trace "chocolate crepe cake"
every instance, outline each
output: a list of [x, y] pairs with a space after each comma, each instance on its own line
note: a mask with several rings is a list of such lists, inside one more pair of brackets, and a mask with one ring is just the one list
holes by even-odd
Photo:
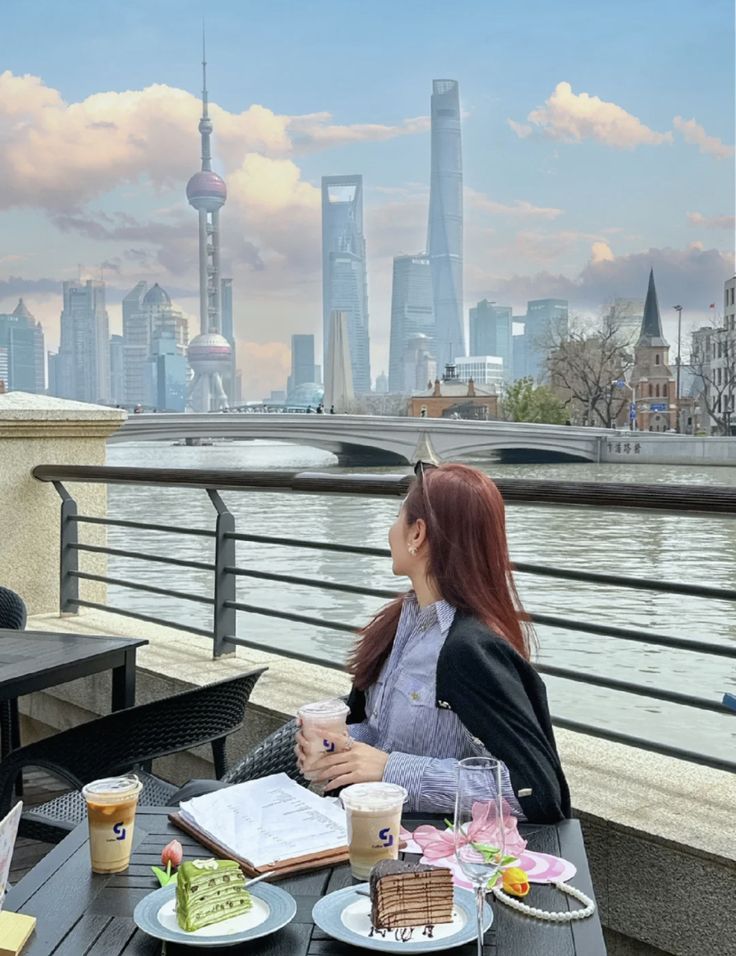
[[188, 932], [193, 932], [205, 926], [242, 914], [251, 908], [252, 900], [245, 886], [245, 878], [238, 864], [232, 860], [198, 859], [181, 864], [178, 870], [176, 892], [176, 911], [179, 927]]
[[382, 860], [374, 866], [370, 874], [371, 920], [375, 929], [392, 929], [452, 922], [453, 888], [451, 871], [447, 868], [435, 867], [423, 864], [389, 860]]

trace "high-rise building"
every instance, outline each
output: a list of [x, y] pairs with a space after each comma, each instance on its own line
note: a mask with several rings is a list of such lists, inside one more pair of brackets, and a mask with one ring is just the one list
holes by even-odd
[[231, 347], [231, 370], [224, 383], [225, 390], [232, 405], [240, 395], [238, 383], [237, 360], [237, 350], [234, 330], [232, 278], [221, 278], [221, 299], [222, 331], [223, 337], [227, 339]]
[[433, 347], [434, 327], [432, 276], [429, 257], [420, 255], [403, 255], [394, 258], [393, 263], [389, 367], [389, 392], [410, 395], [415, 388], [414, 375], [409, 383], [405, 377], [405, 355], [409, 342], [418, 335], [424, 336], [427, 350], [431, 352]]
[[0, 380], [4, 382], [7, 389], [41, 394], [45, 388], [45, 355], [44, 334], [41, 326], [34, 318], [21, 298], [12, 313], [0, 314]]
[[328, 337], [328, 349], [325, 370], [324, 404], [329, 407], [334, 406], [337, 411], [343, 413], [349, 410], [354, 398], [354, 391], [352, 377], [352, 365], [349, 344], [349, 315], [346, 311], [334, 310], [331, 315]]
[[88, 280], [84, 282], [64, 281], [63, 286], [63, 304], [58, 364], [57, 368], [58, 376], [57, 387], [60, 397], [94, 403], [108, 403], [110, 399], [109, 319], [105, 304], [105, 283], [100, 280]]
[[324, 356], [326, 369], [332, 312], [337, 311], [346, 314], [353, 387], [356, 394], [368, 394], [371, 389], [369, 327], [365, 241], [363, 227], [363, 196], [362, 175], [322, 177], [322, 239]]
[[196, 411], [205, 412], [227, 407], [229, 402], [222, 382], [232, 371], [232, 348], [222, 331], [219, 211], [227, 199], [226, 183], [211, 168], [211, 136], [213, 128], [208, 112], [208, 99], [206, 79], [206, 60], [203, 41], [203, 62], [202, 116], [198, 127], [201, 139], [201, 170], [193, 175], [187, 184], [186, 191], [188, 202], [198, 211], [199, 228], [200, 335], [193, 339], [188, 348], [189, 363], [194, 373], [189, 392], [189, 404]]
[[314, 335], [308, 334], [293, 334], [291, 338], [291, 369], [287, 385], [287, 395], [291, 394], [300, 385], [316, 382], [314, 357], [315, 357], [314, 344]]
[[547, 374], [547, 356], [553, 344], [566, 335], [568, 330], [568, 300], [547, 298], [536, 300], [530, 300], [527, 304], [527, 313], [524, 319], [524, 330], [527, 370], [526, 374], [537, 380], [543, 380]]
[[135, 405], [136, 403], [146, 404], [144, 397], [146, 388], [146, 369], [150, 355], [151, 337], [150, 314], [142, 309], [142, 302], [147, 290], [147, 283], [141, 280], [122, 300], [123, 335], [125, 385], [124, 390], [124, 403]]
[[500, 306], [483, 298], [475, 307], [469, 309], [469, 329], [470, 355], [475, 356], [496, 356], [501, 357], [506, 378], [510, 380], [513, 373], [513, 325], [512, 308], [508, 306]]
[[613, 301], [603, 319], [617, 330], [618, 336], [624, 344], [633, 348], [639, 337], [644, 311], [644, 301], [639, 299], [623, 298], [617, 297]]
[[60, 395], [60, 370], [59, 353], [48, 352], [47, 357], [48, 381], [48, 394], [54, 396]]
[[152, 346], [152, 352], [148, 365], [148, 387], [151, 405], [159, 411], [178, 412], [185, 412], [188, 380], [188, 366], [186, 355], [181, 352], [173, 335], [163, 334], [156, 337]]
[[458, 83], [454, 80], [434, 79], [431, 101], [431, 175], [428, 238], [428, 254], [430, 259], [433, 289], [435, 330], [434, 339], [435, 356], [441, 368], [455, 356], [465, 354], [465, 342], [463, 316], [463, 189], [460, 104]]
[[380, 395], [389, 394], [389, 380], [384, 370], [376, 377], [375, 390], [376, 394]]
[[151, 371], [151, 362], [159, 353], [156, 343], [162, 339], [173, 341], [176, 354], [183, 357], [187, 356], [188, 338], [188, 321], [183, 313], [175, 309], [167, 292], [157, 282], [148, 290], [146, 282], [140, 282], [123, 298], [123, 334], [124, 346], [125, 404], [158, 407], [157, 395], [158, 385], [152, 384]]
[[488, 355], [471, 355], [471, 356], [456, 357], [455, 364], [458, 380], [465, 381], [473, 380], [476, 385], [495, 387], [498, 393], [502, 391], [506, 375], [503, 360], [500, 356]]
[[113, 334], [110, 339], [110, 400], [113, 405], [123, 405], [125, 401], [124, 349], [124, 340], [122, 335]]
[[431, 352], [431, 341], [426, 335], [419, 333], [408, 340], [403, 356], [402, 367], [402, 386], [398, 394], [411, 395], [428, 387], [428, 383], [433, 382], [437, 376], [437, 364]]

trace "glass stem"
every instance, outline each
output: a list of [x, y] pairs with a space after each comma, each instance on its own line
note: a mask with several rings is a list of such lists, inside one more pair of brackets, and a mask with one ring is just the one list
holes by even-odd
[[476, 900], [477, 934], [477, 956], [483, 956], [483, 916], [485, 901], [485, 883], [481, 883], [475, 886]]

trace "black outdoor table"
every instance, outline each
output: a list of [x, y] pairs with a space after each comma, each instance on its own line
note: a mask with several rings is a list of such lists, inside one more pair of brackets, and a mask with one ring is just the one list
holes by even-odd
[[[0, 701], [11, 700], [33, 692], [46, 689], [92, 674], [112, 669], [112, 711], [134, 706], [135, 700], [136, 648], [149, 642], [144, 639], [0, 629]], [[18, 728], [14, 727], [11, 732], [12, 740], [3, 739], [0, 752], [3, 756], [19, 745]]]
[[[149, 866], [160, 863], [160, 851], [174, 836], [183, 844], [185, 858], [208, 857], [212, 854], [170, 823], [167, 808], [141, 808], [136, 819], [133, 854], [129, 871], [119, 875], [91, 874], [86, 823], [80, 825], [42, 860], [7, 896], [4, 909], [36, 916], [38, 923], [23, 952], [24, 956], [151, 956], [162, 953], [162, 943], [137, 930], [131, 915], [137, 903], [158, 886]], [[334, 867], [288, 878], [278, 884], [294, 896], [298, 908], [293, 922], [270, 936], [217, 950], [218, 953], [254, 956], [360, 956], [368, 951], [331, 939], [314, 926], [310, 913], [318, 898], [353, 883], [347, 863]], [[605, 956], [606, 952], [598, 914], [582, 921], [565, 924], [545, 923], [525, 917], [494, 901], [495, 920], [485, 939], [484, 956]], [[530, 849], [562, 855], [576, 864], [577, 874], [571, 883], [593, 898], [593, 891], [579, 823], [571, 819], [555, 826], [520, 825]], [[568, 897], [550, 887], [534, 885], [530, 894], [532, 905], [556, 911], [567, 909]], [[166, 956], [193, 956], [199, 949], [168, 943]], [[447, 951], [458, 956], [476, 956], [476, 942]], [[423, 821], [406, 822], [410, 829]]]

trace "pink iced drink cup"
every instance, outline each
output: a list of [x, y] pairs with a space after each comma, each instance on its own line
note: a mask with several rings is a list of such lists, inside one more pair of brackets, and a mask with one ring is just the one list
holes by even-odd
[[[333, 699], [304, 705], [296, 712], [301, 721], [301, 731], [307, 743], [308, 758], [311, 762], [328, 753], [340, 752], [343, 748], [328, 737], [344, 735], [347, 730], [346, 720], [350, 710], [341, 699]], [[308, 779], [312, 779], [312, 775], [307, 770], [303, 775]]]

